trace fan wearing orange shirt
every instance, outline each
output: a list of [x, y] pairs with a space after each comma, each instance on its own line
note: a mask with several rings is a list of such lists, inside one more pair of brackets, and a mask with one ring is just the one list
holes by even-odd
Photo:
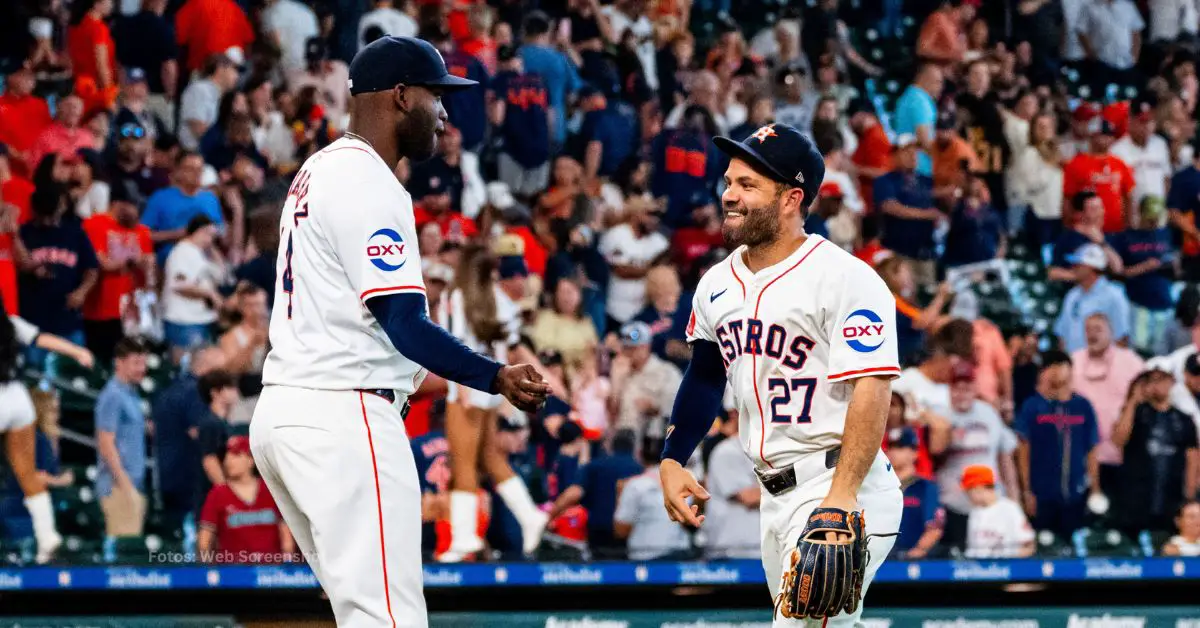
[[32, 172], [36, 164], [29, 162], [29, 151], [41, 133], [53, 121], [46, 101], [32, 93], [36, 83], [35, 73], [29, 68], [21, 67], [9, 74], [6, 81], [6, 88], [0, 96], [0, 143], [7, 145], [9, 153], [13, 160], [13, 169], [18, 172], [27, 174]]
[[100, 268], [100, 275], [96, 288], [90, 292], [83, 308], [84, 329], [88, 347], [102, 364], [112, 359], [114, 348], [123, 335], [123, 301], [131, 299], [136, 289], [141, 286], [152, 288], [155, 276], [155, 256], [149, 228], [139, 223], [140, 209], [145, 201], [133, 181], [123, 181], [114, 185], [111, 192], [109, 212], [96, 214], [83, 222], [82, 226], [96, 252]]
[[72, 5], [73, 13], [71, 23], [67, 31], [67, 50], [75, 77], [75, 93], [84, 99], [86, 112], [100, 109], [111, 109], [115, 104], [119, 89], [115, 73], [117, 69], [115, 43], [106, 22], [113, 9], [114, 0], [76, 0]]
[[892, 170], [892, 146], [887, 134], [870, 102], [865, 100], [857, 100], [849, 105], [850, 124], [851, 128], [858, 138], [858, 146], [852, 157], [858, 173], [858, 180], [865, 206], [865, 214], [873, 213], [873, 180]]
[[254, 32], [242, 8], [233, 0], [187, 0], [175, 16], [175, 26], [177, 43], [186, 50], [186, 66], [189, 71], [196, 71], [202, 68], [208, 58], [217, 53], [224, 53], [235, 46], [245, 52], [255, 39]]
[[1091, 121], [1091, 135], [1088, 152], [1078, 154], [1069, 161], [1064, 169], [1064, 197], [1069, 198], [1082, 191], [1092, 191], [1102, 200], [1104, 207], [1103, 232], [1110, 234], [1126, 230], [1126, 208], [1131, 206], [1135, 180], [1131, 168], [1117, 157], [1107, 154], [1114, 140], [1115, 129], [1108, 120], [1097, 117]]

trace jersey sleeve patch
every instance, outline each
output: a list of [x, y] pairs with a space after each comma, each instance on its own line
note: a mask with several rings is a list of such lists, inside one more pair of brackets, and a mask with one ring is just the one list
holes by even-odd
[[851, 312], [842, 323], [841, 330], [842, 341], [851, 349], [859, 353], [872, 353], [881, 348], [886, 340], [884, 319], [872, 309], [861, 308]]
[[369, 262], [376, 268], [385, 272], [392, 272], [400, 270], [408, 262], [407, 245], [399, 232], [390, 228], [382, 228], [375, 231], [368, 237], [365, 250], [365, 254]]

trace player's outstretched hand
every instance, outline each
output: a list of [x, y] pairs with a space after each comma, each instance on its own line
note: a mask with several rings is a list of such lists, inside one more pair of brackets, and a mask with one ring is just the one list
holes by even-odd
[[535, 412], [541, 407], [550, 391], [550, 387], [544, 380], [542, 376], [533, 366], [526, 364], [501, 367], [496, 377], [496, 392], [502, 395], [520, 410], [528, 412]]
[[[662, 486], [665, 507], [671, 520], [696, 527], [704, 521], [705, 517], [699, 514], [699, 504], [709, 499], [709, 493], [700, 485], [691, 472], [674, 460], [668, 459], [660, 463], [660, 481]], [[688, 503], [688, 497], [693, 497], [693, 503]]]

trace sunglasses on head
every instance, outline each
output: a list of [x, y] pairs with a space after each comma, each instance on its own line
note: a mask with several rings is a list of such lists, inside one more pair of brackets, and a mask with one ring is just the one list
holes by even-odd
[[139, 125], [131, 123], [127, 123], [120, 128], [119, 133], [122, 138], [131, 138], [140, 139], [145, 137], [146, 133], [144, 128]]

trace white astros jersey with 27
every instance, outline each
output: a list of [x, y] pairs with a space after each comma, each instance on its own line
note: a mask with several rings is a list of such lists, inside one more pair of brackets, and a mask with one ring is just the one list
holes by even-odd
[[743, 261], [744, 246], [705, 273], [697, 288], [687, 332], [689, 341], [699, 339], [718, 343], [740, 415], [739, 436], [749, 456], [761, 470], [793, 463], [799, 456], [839, 446], [852, 389], [849, 380], [862, 376], [898, 374], [894, 297], [873, 268], [821, 237], [812, 235], [787, 259], [752, 274]]
[[364, 142], [344, 136], [305, 162], [289, 190], [280, 221], [281, 238], [277, 261], [277, 285], [269, 332], [271, 349], [264, 366], [263, 383], [327, 390], [389, 389], [408, 394], [414, 393], [426, 371], [399, 353], [365, 305], [366, 298], [375, 295], [425, 291], [411, 198], [390, 169]]

